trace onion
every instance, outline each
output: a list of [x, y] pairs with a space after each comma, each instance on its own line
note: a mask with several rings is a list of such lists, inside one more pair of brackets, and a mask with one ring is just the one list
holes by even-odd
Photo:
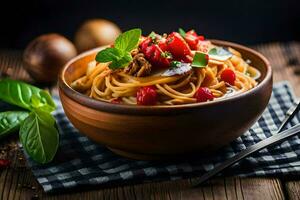
[[112, 44], [120, 33], [121, 33], [121, 31], [117, 25], [107, 20], [101, 19], [92, 19], [94, 20], [89, 20], [85, 22], [84, 22], [75, 35], [75, 45], [78, 51], [81, 52], [100, 46]]
[[64, 65], [68, 61], [72, 58], [77, 54], [75, 46], [66, 38], [58, 34], [46, 34], [41, 36], [40, 36], [32, 41], [27, 47], [24, 52], [23, 59], [25, 63], [25, 68], [31, 76], [33, 78], [37, 81], [43, 83], [47, 83], [56, 82], [58, 74], [60, 70]]

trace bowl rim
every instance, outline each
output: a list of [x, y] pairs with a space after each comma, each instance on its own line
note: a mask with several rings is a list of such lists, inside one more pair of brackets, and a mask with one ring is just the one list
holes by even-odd
[[270, 63], [267, 58], [257, 51], [245, 46], [236, 43], [220, 40], [210, 39], [211, 42], [221, 46], [225, 46], [242, 49], [258, 57], [265, 63], [266, 67], [266, 74], [264, 78], [257, 86], [252, 89], [240, 94], [231, 96], [226, 98], [212, 101], [197, 103], [184, 104], [176, 105], [155, 105], [147, 106], [139, 105], [115, 104], [94, 99], [72, 89], [70, 85], [68, 85], [64, 77], [65, 71], [71, 64], [84, 57], [101, 50], [108, 46], [101, 46], [84, 52], [80, 54], [73, 58], [65, 64], [60, 73], [58, 78], [59, 92], [61, 96], [61, 92], [74, 101], [82, 105], [95, 110], [115, 113], [132, 114], [141, 114], [143, 115], [164, 113], [170, 111], [180, 111], [185, 110], [185, 111], [197, 108], [201, 108], [206, 107], [213, 106], [217, 104], [222, 104], [230, 101], [237, 100], [256, 93], [270, 81], [272, 81], [272, 69]]

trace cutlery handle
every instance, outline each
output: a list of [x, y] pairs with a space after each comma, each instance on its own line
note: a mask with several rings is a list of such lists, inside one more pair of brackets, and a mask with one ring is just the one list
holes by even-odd
[[215, 167], [214, 169], [208, 172], [203, 175], [198, 179], [194, 181], [193, 186], [196, 187], [198, 186], [210, 178], [216, 175], [223, 170], [231, 166], [242, 159], [246, 157], [271, 145], [273, 145], [295, 135], [300, 132], [300, 124], [294, 126], [289, 129], [284, 131], [279, 134], [274, 135], [251, 146], [247, 148], [231, 158]]
[[300, 108], [300, 101], [298, 100], [297, 99], [294, 103], [294, 104], [286, 113], [286, 115], [280, 126], [275, 133], [278, 134], [279, 134], [291, 119], [299, 112]]

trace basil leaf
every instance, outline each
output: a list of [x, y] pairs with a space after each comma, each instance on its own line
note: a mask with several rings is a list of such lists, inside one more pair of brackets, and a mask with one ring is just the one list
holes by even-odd
[[5, 112], [1, 112], [0, 115], [0, 138], [4, 137], [5, 136], [18, 130], [20, 126], [20, 125], [27, 116], [28, 118], [28, 112], [24, 111], [7, 111]]
[[231, 52], [226, 49], [222, 47], [216, 47], [211, 49], [210, 49], [208, 53], [208, 54], [210, 57], [210, 58], [221, 61], [224, 61], [232, 57], [234, 55]]
[[58, 148], [59, 140], [59, 136], [54, 117], [50, 113], [37, 109], [32, 112], [29, 115], [24, 121], [21, 126], [19, 134], [20, 136], [20, 140], [25, 150], [30, 157], [34, 160], [39, 163], [47, 163], [53, 160]]
[[132, 29], [118, 36], [116, 40], [113, 48], [107, 48], [99, 52], [96, 56], [96, 61], [101, 62], [111, 62], [109, 66], [112, 69], [116, 69], [124, 67], [129, 64], [132, 60], [132, 55], [131, 57], [130, 51], [136, 48], [138, 44], [139, 40], [141, 36], [141, 29]]
[[196, 52], [193, 59], [192, 63], [192, 67], [198, 67], [203, 68], [201, 67], [206, 67], [208, 63], [208, 55], [203, 53], [197, 52]]
[[132, 57], [130, 53], [129, 52], [125, 52], [123, 56], [117, 60], [113, 61], [109, 66], [109, 68], [114, 69], [122, 68], [128, 65], [130, 61], [131, 62], [132, 61]]
[[122, 51], [126, 51], [129, 52], [137, 47], [139, 40], [141, 36], [141, 29], [133, 29], [128, 31], [127, 31], [118, 36], [116, 40], [115, 41], [114, 47]]
[[120, 50], [115, 48], [107, 48], [97, 53], [96, 57], [96, 61], [101, 62], [111, 62], [116, 61], [122, 58], [123, 54], [125, 53]]
[[36, 94], [36, 97], [40, 99], [41, 102], [48, 105], [51, 111], [55, 110], [55, 104], [52, 99], [49, 93], [34, 86], [19, 81], [7, 79], [3, 79], [5, 80], [0, 80], [0, 100], [2, 100], [6, 102], [26, 109], [31, 110], [33, 109], [31, 101], [32, 96]]
[[180, 27], [178, 31], [180, 35], [184, 38], [185, 38], [186, 34], [186, 32], [181, 28]]
[[115, 69], [125, 67], [132, 59], [131, 54], [128, 52], [122, 52], [121, 50], [114, 48], [108, 48], [99, 52], [96, 56], [96, 61], [101, 62], [110, 62], [112, 63], [108, 66], [112, 69]]
[[[53, 111], [53, 107], [47, 104], [48, 103], [44, 100], [43, 102], [42, 99], [37, 96], [39, 95], [33, 94], [30, 100], [31, 102], [31, 104], [32, 108], [37, 109], [37, 108], [46, 112], [52, 113], [51, 112]], [[42, 93], [47, 91], [41, 91]]]
[[35, 94], [33, 94], [30, 100], [31, 102], [32, 107], [37, 108], [42, 106], [43, 105], [42, 102], [41, 102], [39, 97]]

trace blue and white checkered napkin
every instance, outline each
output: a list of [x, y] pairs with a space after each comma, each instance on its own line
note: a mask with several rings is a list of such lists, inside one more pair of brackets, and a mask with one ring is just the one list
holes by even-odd
[[[40, 165], [34, 162], [29, 159], [29, 164], [38, 181], [43, 187], [46, 192], [54, 192], [63, 189], [72, 188], [76, 186], [90, 185], [101, 185], [122, 184], [130, 182], [141, 182], [159, 180], [171, 180], [194, 176], [201, 174], [214, 168], [215, 165], [233, 156], [238, 152], [272, 135], [271, 131], [275, 131], [280, 124], [290, 106], [295, 99], [291, 88], [287, 82], [281, 82], [274, 86], [272, 96], [269, 105], [258, 122], [254, 124], [252, 128], [243, 135], [214, 155], [207, 157], [198, 157], [188, 161], [173, 161], [163, 162], [130, 160], [114, 154], [104, 147], [91, 141], [86, 137], [78, 133], [68, 120], [65, 115], [58, 99], [57, 100], [58, 109], [55, 114], [60, 130], [60, 147], [54, 161], [46, 165]], [[252, 176], [281, 175], [300, 173], [300, 140], [297, 135], [289, 140], [279, 145], [262, 150], [251, 157], [247, 158], [226, 171], [226, 175]], [[300, 122], [300, 113], [293, 120], [289, 126], [294, 125]]]

